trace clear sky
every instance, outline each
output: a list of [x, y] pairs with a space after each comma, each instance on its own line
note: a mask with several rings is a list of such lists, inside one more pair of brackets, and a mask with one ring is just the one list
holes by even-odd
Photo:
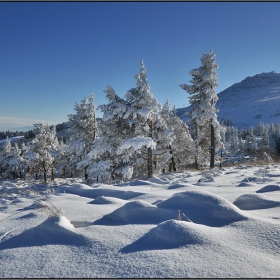
[[40, 122], [52, 124], [67, 121], [67, 115], [74, 113], [74, 104], [94, 92], [96, 105], [108, 103], [103, 90], [109, 85], [113, 87], [118, 95], [123, 97], [128, 90], [136, 85], [135, 75], [140, 70], [140, 59], [144, 60], [151, 92], [160, 103], [164, 103], [168, 98], [170, 103], [178, 108], [188, 106], [188, 94], [178, 86], [183, 83], [189, 84], [191, 78], [189, 71], [200, 66], [200, 57], [212, 49], [217, 56], [219, 87], [215, 89], [217, 93], [248, 76], [273, 71], [280, 72], [280, 2], [22, 2], [0, 2], [0, 131]]

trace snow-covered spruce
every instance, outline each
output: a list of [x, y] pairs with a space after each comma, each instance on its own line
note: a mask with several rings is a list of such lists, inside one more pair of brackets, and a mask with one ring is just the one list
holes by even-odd
[[108, 103], [97, 107], [103, 112], [103, 117], [99, 125], [99, 132], [98, 136], [92, 143], [90, 151], [83, 161], [83, 164], [89, 166], [88, 171], [90, 177], [103, 180], [119, 180], [145, 176], [151, 178], [154, 173], [161, 173], [163, 168], [176, 171], [176, 164], [181, 167], [185, 164], [189, 163], [192, 157], [192, 141], [186, 125], [169, 110], [169, 103], [162, 106], [151, 94], [146, 75], [146, 69], [142, 60], [139, 74], [135, 75], [136, 81], [136, 87], [132, 88], [125, 94], [124, 98], [120, 98], [110, 85], [105, 91]]
[[54, 178], [54, 168], [55, 160], [57, 156], [59, 143], [56, 136], [55, 125], [52, 129], [40, 123], [34, 125], [35, 129], [34, 128], [35, 137], [30, 143], [24, 155], [27, 161], [27, 164], [30, 175], [35, 174], [37, 180], [37, 176], [40, 172], [44, 174], [44, 180], [47, 181], [47, 174], [51, 174], [52, 181]]
[[94, 101], [94, 94], [92, 93], [90, 97], [85, 97], [80, 103], [76, 103], [74, 108], [77, 113], [68, 115], [69, 122], [70, 136], [69, 146], [65, 153], [64, 157], [68, 160], [65, 161], [65, 168], [70, 169], [71, 173], [77, 170], [81, 173], [84, 171], [85, 179], [87, 179], [87, 172], [88, 164], [85, 158], [90, 151], [92, 143], [97, 136], [97, 128], [96, 113]]
[[[215, 154], [214, 144], [218, 149], [221, 144], [221, 140], [220, 133], [223, 128], [219, 123], [217, 119], [217, 110], [215, 107], [218, 97], [214, 88], [218, 86], [216, 69], [218, 69], [218, 65], [216, 64], [214, 52], [211, 50], [209, 54], [204, 53], [200, 60], [201, 60], [201, 66], [190, 71], [190, 75], [193, 77], [191, 81], [192, 85], [181, 84], [180, 87], [190, 94], [190, 103], [193, 107], [190, 113], [191, 117], [191, 121], [195, 128], [196, 163], [197, 167], [199, 164], [204, 165], [209, 157], [209, 147], [214, 150], [211, 155]], [[210, 133], [215, 137], [214, 142], [210, 143], [211, 138]]]

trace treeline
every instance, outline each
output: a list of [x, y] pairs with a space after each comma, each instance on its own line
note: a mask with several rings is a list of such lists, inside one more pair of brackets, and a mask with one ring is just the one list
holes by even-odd
[[[151, 94], [143, 61], [139, 72], [136, 76], [136, 86], [128, 90], [122, 99], [109, 85], [105, 91], [108, 103], [96, 107], [94, 103], [94, 95], [85, 98], [74, 106], [75, 113], [68, 115], [68, 122], [57, 126], [34, 125], [33, 136], [28, 138], [22, 144], [12, 143], [8, 137], [0, 153], [0, 174], [3, 179], [14, 178], [31, 178], [38, 179], [41, 175], [45, 181], [49, 178], [53, 181], [56, 176], [69, 177], [84, 176], [85, 180], [102, 181], [120, 181], [133, 178], [148, 178], [165, 172], [182, 171], [191, 167], [198, 168], [207, 166], [214, 167], [217, 151], [226, 149], [237, 152], [251, 151], [258, 150], [260, 146], [270, 146], [276, 138], [269, 131], [276, 130], [263, 125], [258, 128], [262, 143], [258, 143], [255, 130], [239, 131], [231, 126], [229, 121], [224, 122], [224, 127], [218, 122], [215, 107], [218, 98], [214, 88], [218, 86], [217, 81], [215, 54], [211, 51], [201, 57], [201, 66], [189, 72], [192, 77], [191, 85], [182, 84], [179, 86], [190, 95], [190, 102], [193, 108], [190, 114], [191, 118], [187, 124], [177, 117], [175, 108], [171, 109], [168, 101], [162, 105]], [[101, 119], [96, 119], [96, 110], [100, 110], [104, 114]], [[268, 143], [265, 139], [268, 131]]]
[[9, 131], [0, 132], [0, 140], [3, 140], [7, 138], [7, 137], [10, 138], [18, 136], [24, 136], [25, 139], [29, 139], [34, 138], [35, 134], [34, 136], [33, 130], [23, 131], [14, 131], [16, 132], [11, 131], [7, 130]]
[[251, 127], [240, 130], [233, 126], [225, 126], [225, 130], [221, 134], [222, 140], [225, 145], [225, 149], [228, 154], [243, 154], [255, 156], [260, 159], [268, 161], [273, 160], [278, 160], [280, 153], [280, 124], [272, 124], [259, 123], [259, 125], [255, 127]]

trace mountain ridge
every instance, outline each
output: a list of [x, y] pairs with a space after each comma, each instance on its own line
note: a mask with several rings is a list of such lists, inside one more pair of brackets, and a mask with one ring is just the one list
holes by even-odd
[[[240, 82], [236, 83], [224, 90], [218, 93], [218, 100], [215, 107], [218, 109], [217, 115], [219, 119], [224, 119], [231, 120], [233, 126], [235, 126], [240, 129], [252, 126], [255, 127], [261, 122], [266, 123], [273, 123], [275, 124], [280, 123], [280, 73], [273, 71], [269, 72], [266, 72], [247, 77]], [[182, 108], [178, 108], [176, 112], [178, 117], [185, 121], [190, 118], [185, 114], [191, 111], [192, 106]]]

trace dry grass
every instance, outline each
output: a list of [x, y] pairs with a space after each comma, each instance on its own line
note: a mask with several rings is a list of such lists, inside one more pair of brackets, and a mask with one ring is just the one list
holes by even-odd
[[37, 204], [39, 208], [29, 209], [24, 209], [6, 217], [4, 219], [0, 220], [0, 222], [6, 219], [23, 212], [32, 210], [45, 213], [48, 217], [48, 219], [55, 216], [61, 216], [63, 215], [62, 211], [55, 206], [46, 196], [42, 194], [37, 190], [27, 189], [23, 189], [25, 190], [19, 190], [15, 191], [11, 190], [8, 194], [8, 192], [5, 193], [6, 197], [10, 197], [12, 201], [11, 203], [16, 200], [14, 199], [21, 198], [34, 198], [33, 204]]

